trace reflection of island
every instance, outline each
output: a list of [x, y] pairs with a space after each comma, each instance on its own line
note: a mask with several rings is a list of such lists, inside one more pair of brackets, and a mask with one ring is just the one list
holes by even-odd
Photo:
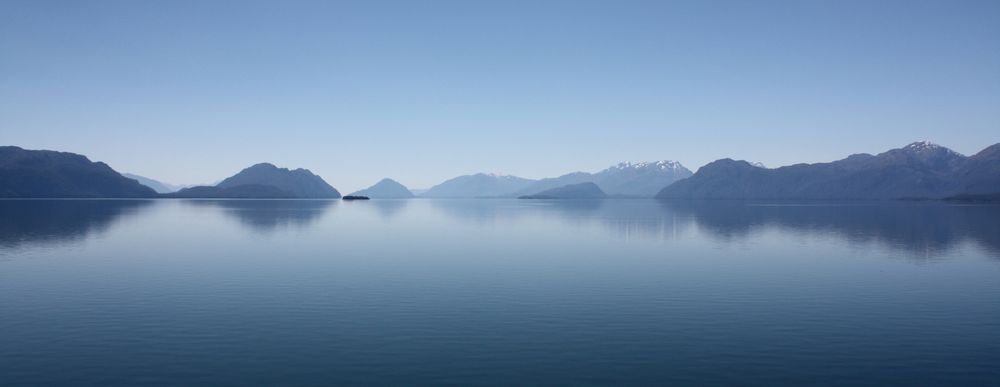
[[384, 199], [380, 200], [373, 200], [364, 204], [371, 207], [377, 211], [380, 217], [386, 220], [392, 219], [408, 206], [410, 200], [404, 199]]
[[293, 227], [302, 228], [307, 227], [317, 220], [337, 202], [333, 200], [323, 200], [183, 200], [182, 202], [187, 205], [219, 208], [223, 213], [236, 218], [244, 227], [260, 232], [268, 232]]
[[152, 204], [154, 200], [56, 200], [0, 200], [0, 249], [17, 248], [23, 245], [38, 244], [45, 245], [80, 241], [93, 234], [104, 232], [124, 216], [136, 213]]
[[895, 249], [909, 252], [914, 258], [940, 255], [964, 241], [972, 241], [996, 254], [1000, 253], [1000, 206], [980, 205], [950, 205], [939, 203], [905, 202], [867, 202], [833, 203], [810, 202], [800, 203], [720, 201], [662, 201], [663, 210], [685, 217], [692, 217], [700, 229], [718, 238], [729, 239], [745, 238], [753, 233], [775, 227], [787, 232], [833, 235], [853, 243], [878, 242]]

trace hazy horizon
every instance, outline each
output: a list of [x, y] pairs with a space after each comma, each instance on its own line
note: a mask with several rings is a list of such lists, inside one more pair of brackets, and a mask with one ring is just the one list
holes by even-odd
[[80, 153], [119, 170], [175, 184], [212, 183], [258, 162], [309, 169], [346, 194], [389, 176], [411, 188], [426, 188], [458, 175], [489, 171], [538, 179], [575, 171], [594, 172], [623, 161], [677, 160], [693, 171], [711, 161], [726, 157], [761, 162], [770, 167], [837, 160], [853, 153], [877, 153], [925, 139], [970, 156], [1000, 139], [1000, 3], [992, 1], [934, 2], [545, 2], [463, 3], [329, 2], [59, 2], [11, 1], [0, 3], [0, 86], [0, 144]]

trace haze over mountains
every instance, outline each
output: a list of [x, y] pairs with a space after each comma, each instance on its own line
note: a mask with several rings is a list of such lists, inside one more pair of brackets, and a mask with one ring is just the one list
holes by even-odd
[[[430, 198], [484, 198], [545, 197], [550, 198], [653, 197], [662, 199], [869, 200], [900, 199], [942, 199], [956, 196], [979, 200], [997, 197], [1000, 192], [1000, 144], [993, 145], [972, 156], [967, 157], [942, 146], [927, 142], [917, 142], [878, 154], [857, 154], [829, 163], [800, 164], [770, 169], [744, 161], [724, 159], [707, 164], [693, 174], [681, 164], [673, 161], [622, 163], [595, 173], [575, 172], [552, 178], [533, 180], [513, 176], [482, 173], [455, 177], [433, 187], [419, 196]], [[196, 198], [340, 198], [340, 192], [309, 170], [280, 168], [268, 163], [253, 165], [213, 186], [191, 187], [168, 193], [170, 186], [141, 176], [120, 174], [104, 163], [94, 162], [79, 154], [0, 146], [0, 197], [79, 198], [130, 198], [153, 197]], [[414, 193], [393, 179], [383, 179], [374, 185], [353, 194], [375, 198], [411, 198]]]
[[729, 159], [718, 160], [702, 167], [691, 177], [666, 187], [657, 194], [657, 198], [668, 199], [841, 199], [864, 200], [914, 198], [943, 198], [960, 194], [984, 194], [1000, 192], [1000, 144], [993, 145], [973, 156], [967, 157], [942, 146], [922, 141], [876, 155], [856, 154], [841, 160], [827, 163], [801, 164], [771, 169], [758, 168], [746, 162]]
[[188, 186], [176, 185], [163, 182], [142, 176], [129, 173], [121, 173], [122, 176], [136, 180], [141, 184], [151, 188], [158, 193], [164, 194], [174, 192], [187, 187]]

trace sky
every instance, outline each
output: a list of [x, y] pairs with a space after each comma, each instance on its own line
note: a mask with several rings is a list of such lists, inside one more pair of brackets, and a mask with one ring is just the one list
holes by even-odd
[[213, 183], [259, 161], [312, 170], [341, 191], [350, 192], [389, 176], [412, 188], [426, 188], [462, 173], [495, 172], [537, 179], [577, 171], [596, 171], [622, 161], [678, 160], [692, 170], [722, 157], [762, 162], [768, 166], [830, 161], [855, 153], [875, 153], [927, 139], [968, 155], [1000, 141], [1000, 1], [509, 1], [79, 1], [7, 0], [0, 2], [0, 144], [80, 153], [120, 170], [176, 184]]

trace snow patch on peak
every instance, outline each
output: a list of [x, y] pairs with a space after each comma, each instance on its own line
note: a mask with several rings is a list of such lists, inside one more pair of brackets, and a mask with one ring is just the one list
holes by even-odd
[[500, 179], [505, 179], [509, 180], [514, 179], [520, 179], [519, 177], [512, 175], [501, 173], [479, 173], [478, 175], [488, 176], [488, 177]]
[[933, 149], [940, 148], [940, 146], [929, 141], [923, 140], [914, 142], [906, 146], [904, 149], [920, 150], [929, 149]]
[[763, 163], [759, 162], [750, 162], [750, 163], [752, 166], [764, 169], [768, 169]]
[[940, 145], [931, 142], [929, 141], [923, 140], [921, 141], [914, 142], [904, 147], [903, 150], [919, 153], [932, 152], [937, 152], [944, 151], [949, 154], [958, 155], [958, 153], [950, 149]]
[[683, 168], [679, 162], [668, 160], [660, 160], [662, 161], [646, 162], [634, 162], [628, 161], [620, 163], [611, 168], [622, 170], [629, 169], [646, 169], [673, 170]]

